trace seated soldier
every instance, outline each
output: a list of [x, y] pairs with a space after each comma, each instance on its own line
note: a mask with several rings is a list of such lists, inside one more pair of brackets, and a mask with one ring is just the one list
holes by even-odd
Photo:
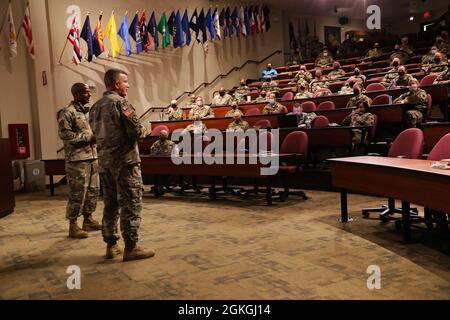
[[398, 69], [398, 75], [392, 82], [389, 88], [403, 87], [407, 87], [408, 86], [410, 81], [416, 78], [409, 74], [407, 74], [405, 66], [400, 66]]
[[437, 36], [436, 39], [436, 43], [435, 45], [441, 54], [448, 55], [450, 52], [450, 43], [449, 45], [448, 41], [444, 40], [442, 36]]
[[250, 88], [251, 87], [247, 86], [245, 79], [241, 79], [240, 86], [235, 90], [234, 97], [238, 102], [239, 103], [247, 99], [247, 97], [250, 93]]
[[243, 112], [238, 108], [238, 104], [237, 100], [232, 100], [231, 105], [231, 110], [226, 113], [225, 117], [233, 117], [233, 116], [236, 112], [241, 114], [242, 116], [243, 114]]
[[190, 96], [190, 100], [189, 101], [186, 105], [185, 108], [187, 109], [191, 109], [195, 107], [196, 106], [196, 102], [197, 96], [195, 94], [191, 94]]
[[406, 63], [409, 59], [409, 55], [399, 47], [401, 46], [397, 44], [397, 45], [394, 46], [394, 52], [391, 54], [390, 59], [392, 61], [396, 58], [398, 58], [400, 60], [400, 64], [402, 65]]
[[250, 127], [250, 126], [247, 121], [242, 120], [242, 114], [238, 112], [235, 112], [233, 115], [233, 122], [230, 123], [227, 129], [227, 131], [235, 132], [236, 131], [247, 131]]
[[342, 69], [341, 68], [340, 63], [337, 61], [336, 60], [333, 64], [333, 71], [332, 71], [327, 75], [329, 79], [334, 80], [345, 76], [346, 74], [346, 72]]
[[400, 66], [400, 60], [399, 58], [395, 58], [391, 64], [393, 68], [387, 72], [381, 82], [386, 88], [389, 88], [391, 85], [393, 80], [398, 77], [398, 69]]
[[332, 65], [334, 61], [334, 60], [331, 56], [327, 48], [325, 46], [317, 58], [315, 62], [315, 66], [318, 67], [327, 67]]
[[263, 82], [261, 86], [261, 89], [266, 91], [268, 93], [266, 94], [274, 93], [279, 94], [279, 89], [277, 81], [274, 80], [273, 81], [271, 76], [269, 76], [266, 78], [266, 82]]
[[312, 75], [307, 69], [305, 65], [301, 65], [299, 71], [294, 78], [294, 82], [298, 82], [297, 83], [301, 82], [305, 82], [309, 83], [311, 82], [313, 78]]
[[347, 108], [352, 108], [356, 107], [358, 103], [362, 102], [366, 102], [369, 106], [371, 103], [371, 102], [370, 98], [363, 94], [363, 87], [359, 84], [358, 83], [353, 86], [353, 91], [355, 96], [351, 98], [350, 99], [347, 104], [346, 107]]
[[195, 114], [197, 114], [202, 118], [211, 118], [215, 117], [215, 115], [211, 107], [206, 105], [204, 105], [202, 97], [197, 97], [195, 106], [190, 110], [189, 115], [189, 119], [193, 119]]
[[178, 107], [178, 104], [176, 100], [172, 100], [171, 102], [171, 106], [169, 108], [167, 112], [169, 121], [176, 121], [183, 120], [184, 118], [184, 113], [182, 109]]
[[426, 74], [432, 74], [432, 73], [436, 74], [444, 72], [447, 69], [448, 65], [447, 66], [447, 61], [441, 53], [436, 53], [434, 59], [433, 58], [433, 63], [422, 67], [422, 71]]
[[224, 88], [220, 88], [219, 93], [215, 95], [215, 96], [212, 101], [212, 106], [226, 106], [230, 105], [232, 98], [232, 96], [227, 93], [226, 92]]
[[[434, 82], [434, 84], [443, 84], [450, 83], [450, 68], [447, 68], [446, 70], [440, 73]], [[450, 64], [450, 61], [448, 61], [449, 62]]]
[[195, 134], [203, 134], [207, 132], [207, 128], [205, 124], [202, 123], [201, 118], [199, 114], [195, 113], [193, 116], [193, 123], [187, 126], [183, 131], [185, 133], [187, 132]]
[[297, 103], [293, 105], [293, 111], [287, 115], [296, 115], [297, 120], [297, 124], [299, 128], [310, 128], [311, 126], [312, 121], [316, 118], [316, 114], [313, 112], [308, 113], [304, 112], [302, 107], [301, 104]]
[[265, 70], [262, 72], [260, 80], [264, 81], [265, 80], [270, 76], [272, 80], [278, 78], [278, 72], [271, 66], [273, 65], [269, 63], [267, 66], [266, 70]]
[[[374, 123], [374, 116], [369, 112], [369, 104], [365, 101], [359, 101], [356, 106], [356, 109], [343, 120], [342, 125], [355, 127], [362, 126], [372, 126]], [[353, 129], [353, 146], [359, 145], [364, 142], [362, 139], [362, 129]]]
[[379, 43], [378, 42], [374, 44], [374, 48], [369, 50], [365, 56], [360, 60], [362, 61], [369, 61], [377, 58], [383, 54], [382, 50], [380, 47]]
[[433, 64], [436, 53], [440, 53], [439, 52], [436, 46], [433, 46], [430, 51], [430, 52], [423, 56], [421, 61], [422, 67], [424, 66]]
[[403, 36], [401, 39], [401, 44], [400, 49], [404, 51], [408, 56], [410, 58], [414, 56], [414, 53], [413, 48], [409, 43], [409, 39], [407, 36]]
[[167, 131], [166, 130], [162, 130], [159, 135], [159, 139], [151, 146], [150, 153], [152, 155], [161, 155], [170, 156], [175, 149], [176, 152], [177, 145], [172, 141], [168, 139], [169, 135]]
[[298, 91], [294, 98], [295, 99], [300, 99], [313, 98], [314, 96], [311, 92], [307, 90], [307, 84], [303, 83], [301, 83], [298, 87]]
[[322, 73], [322, 69], [318, 68], [320, 69], [316, 69], [315, 76], [316, 77], [312, 80], [310, 84], [310, 88], [311, 92], [313, 92], [317, 90], [319, 88], [324, 88], [328, 89], [329, 87], [328, 83], [329, 79], [325, 76]]
[[355, 67], [354, 72], [353, 78], [355, 78], [358, 84], [365, 85], [366, 80], [366, 76], [362, 74], [361, 70], [357, 67]]
[[261, 90], [260, 93], [260, 95], [254, 100], [254, 104], [255, 103], [267, 102], [268, 100], [268, 96], [265, 90]]
[[403, 94], [394, 100], [394, 103], [408, 104], [412, 106], [412, 108], [406, 112], [406, 123], [407, 127], [416, 127], [417, 123], [421, 123], [423, 118], [423, 111], [427, 109], [428, 97], [426, 91], [420, 88], [419, 87], [419, 80], [412, 78], [409, 83], [409, 91]]
[[280, 114], [285, 112], [285, 107], [276, 101], [276, 95], [273, 93], [272, 92], [269, 96], [269, 104], [264, 107], [262, 113], [263, 115], [276, 114]]
[[353, 94], [353, 86], [357, 83], [357, 79], [353, 77], [350, 77], [344, 84], [338, 93], [338, 94], [342, 95], [345, 94]]

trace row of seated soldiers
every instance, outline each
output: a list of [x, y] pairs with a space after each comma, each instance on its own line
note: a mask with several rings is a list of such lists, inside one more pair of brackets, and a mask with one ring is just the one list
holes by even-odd
[[[341, 125], [354, 127], [353, 132], [353, 142], [354, 146], [360, 145], [363, 141], [363, 131], [357, 127], [370, 126], [374, 125], [374, 116], [369, 111], [369, 105], [368, 101], [359, 101], [357, 104], [355, 109], [342, 121]], [[160, 133], [159, 138], [151, 147], [150, 152], [151, 155], [171, 155], [176, 144], [168, 139], [169, 133], [163, 129]], [[297, 120], [297, 124], [299, 128], [310, 128], [312, 123], [317, 116], [314, 112], [304, 112], [301, 103], [296, 103], [293, 107], [293, 111], [286, 115], [295, 115]], [[231, 132], [246, 131], [252, 128], [247, 121], [242, 119], [242, 113], [238, 109], [232, 112], [233, 121], [228, 125], [227, 132]], [[209, 130], [198, 113], [195, 113], [193, 117], [193, 122], [186, 127], [183, 131], [183, 133], [204, 134]], [[254, 126], [253, 129], [259, 129], [259, 126]]]

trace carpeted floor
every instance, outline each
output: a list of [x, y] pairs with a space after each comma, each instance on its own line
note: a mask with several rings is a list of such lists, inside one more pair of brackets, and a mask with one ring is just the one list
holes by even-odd
[[[67, 189], [58, 187], [56, 197], [50, 198], [46, 192], [18, 195], [15, 213], [0, 220], [0, 299], [450, 299], [450, 240], [439, 240], [420, 230], [412, 230], [417, 243], [406, 245], [401, 243], [401, 234], [395, 230], [393, 223], [381, 224], [374, 214], [371, 220], [361, 219], [358, 209], [385, 203], [384, 199], [353, 195], [349, 196], [349, 205], [355, 221], [344, 226], [339, 223], [339, 194], [309, 191], [310, 201], [292, 199], [284, 203], [277, 202], [270, 208], [264, 205], [264, 200], [252, 201], [225, 199], [213, 202], [202, 196], [183, 198], [172, 196], [157, 200], [149, 195], [145, 196], [141, 237], [143, 246], [155, 248], [158, 254], [152, 259], [138, 262], [122, 263], [120, 259], [109, 261], [103, 260], [105, 248], [100, 232], [91, 233], [89, 240], [72, 240], [67, 238], [67, 223], [64, 218]], [[81, 268], [81, 290], [70, 290], [66, 288], [67, 266], [76, 265]], [[371, 265], [378, 265], [381, 271], [381, 290], [367, 290], [367, 268]], [[103, 205], [100, 201], [96, 216], [100, 218]]]

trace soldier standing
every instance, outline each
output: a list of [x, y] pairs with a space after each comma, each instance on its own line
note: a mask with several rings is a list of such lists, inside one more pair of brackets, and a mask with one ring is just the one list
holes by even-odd
[[[95, 212], [99, 190], [99, 184], [97, 154], [95, 143], [95, 136], [90, 128], [87, 115], [89, 111], [88, 104], [91, 96], [89, 87], [82, 83], [77, 83], [72, 86], [71, 90], [74, 100], [67, 106], [58, 111], [57, 115], [58, 125], [58, 134], [64, 145], [66, 164], [65, 164], [68, 183], [70, 188], [69, 199], [66, 211], [66, 218], [70, 220], [69, 233], [70, 238], [82, 239], [88, 237], [87, 231], [101, 230], [101, 225], [92, 218], [92, 213]], [[78, 227], [77, 220], [82, 214], [84, 218], [82, 229]]]
[[123, 256], [123, 261], [129, 261], [149, 258], [155, 255], [154, 250], [146, 250], [138, 246], [141, 218], [143, 185], [140, 165], [141, 161], [138, 148], [138, 140], [146, 136], [149, 131], [139, 121], [134, 108], [126, 98], [129, 89], [128, 76], [126, 72], [116, 69], [111, 69], [106, 72], [104, 79], [105, 85], [107, 90], [102, 97], [92, 108], [90, 112], [90, 124], [97, 138], [99, 158], [100, 177], [104, 191], [103, 238], [107, 244], [106, 259], [111, 259], [122, 252], [117, 243], [119, 237], [117, 226], [120, 215], [120, 226], [125, 245]]

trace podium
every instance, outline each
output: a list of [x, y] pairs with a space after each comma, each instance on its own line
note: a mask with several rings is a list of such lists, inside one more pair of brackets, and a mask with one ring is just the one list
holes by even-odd
[[12, 160], [11, 155], [11, 146], [8, 139], [0, 139], [0, 177], [2, 177], [0, 184], [0, 218], [10, 214], [14, 211], [15, 203], [15, 196], [13, 184]]

